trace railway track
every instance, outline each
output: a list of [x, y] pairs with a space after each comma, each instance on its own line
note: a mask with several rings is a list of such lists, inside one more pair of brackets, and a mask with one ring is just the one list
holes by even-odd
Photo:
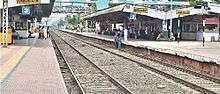
[[[128, 46], [124, 48], [120, 50], [120, 51], [128, 53], [132, 55], [134, 55], [138, 57], [152, 61], [155, 63], [159, 63], [166, 66], [171, 67], [177, 70], [191, 74], [204, 79], [212, 81], [216, 83], [220, 84], [220, 80], [219, 76], [217, 76], [213, 74], [211, 74], [208, 72], [203, 71], [194, 69], [187, 67], [189, 68], [182, 67], [184, 66], [188, 66], [186, 65], [182, 65], [182, 66], [177, 64], [176, 66], [174, 63], [170, 63], [168, 60], [168, 62], [166, 61], [156, 60], [159, 58], [153, 58], [148, 56], [151, 54], [151, 51], [148, 49], [132, 47], [133, 46]], [[78, 34], [71, 33], [69, 32], [64, 32], [72, 35], [73, 35], [79, 38], [93, 43], [93, 44], [97, 44], [103, 47], [100, 48], [115, 48], [113, 44], [108, 41], [107, 41], [101, 39], [90, 37], [85, 36]], [[217, 68], [220, 65], [216, 65]], [[208, 66], [202, 65], [206, 67]], [[215, 65], [214, 63], [213, 65]]]
[[68, 94], [85, 94], [85, 93], [76, 77], [73, 71], [70, 67], [70, 66], [67, 62], [61, 51], [58, 49], [60, 49], [58, 45], [57, 45], [58, 43], [52, 39], [52, 43], [53, 43], [57, 58], [59, 63], [60, 69], [64, 79], [64, 81], [68, 91]]
[[[157, 64], [150, 65], [150, 64], [143, 63], [144, 61], [144, 60], [141, 62], [137, 60], [133, 59], [131, 59], [131, 57], [134, 58], [134, 57], [124, 54], [117, 53], [117, 50], [116, 52], [102, 47], [90, 42], [87, 42], [78, 38], [69, 35], [65, 35], [67, 38], [67, 36], [79, 41], [80, 41], [98, 49], [105, 51], [118, 56], [131, 61], [136, 63], [142, 67], [164, 76], [165, 77], [169, 79], [171, 79], [176, 82], [180, 83], [193, 89], [200, 91], [201, 93], [212, 94], [219, 94], [220, 92], [220, 85], [217, 83], [207, 80], [201, 78], [193, 75], [187, 74], [179, 71], [175, 72], [177, 71], [174, 69], [167, 68], [166, 66], [162, 66]], [[191, 77], [191, 79], [187, 79], [190, 77]], [[179, 76], [176, 76], [177, 75]]]
[[170, 94], [174, 94], [178, 93], [179, 94], [201, 94], [198, 91], [187, 87], [181, 84], [173, 82], [172, 80], [163, 77], [163, 76], [156, 74], [150, 70], [143, 67], [133, 61], [127, 59], [109, 52], [100, 49], [83, 42], [72, 37], [66, 36], [64, 33], [60, 34], [62, 32], [57, 32], [55, 33], [59, 36], [71, 46], [72, 46], [80, 53], [89, 60], [95, 65], [110, 75], [119, 82], [130, 91], [134, 94], [143, 94], [147, 93], [158, 94], [163, 93]]
[[[60, 52], [65, 59], [64, 59], [69, 68], [74, 76], [74, 80], [75, 78], [80, 88], [80, 93], [85, 94], [90, 93], [94, 94], [99, 93], [104, 94], [102, 93], [115, 94], [132, 94], [132, 92], [127, 89], [109, 75], [103, 71], [89, 60], [84, 56], [80, 53], [73, 47], [68, 43], [60, 38], [57, 37], [60, 37], [53, 34], [52, 35], [54, 40], [59, 49]], [[56, 43], [57, 42], [59, 43]], [[60, 49], [61, 48], [63, 49]], [[73, 61], [74, 60], [76, 61]]]

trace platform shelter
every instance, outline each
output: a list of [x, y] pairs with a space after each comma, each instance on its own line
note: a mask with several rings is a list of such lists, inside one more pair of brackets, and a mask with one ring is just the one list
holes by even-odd
[[[138, 38], [144, 38], [150, 40], [157, 40], [159, 34], [163, 34], [161, 39], [169, 40], [172, 37], [174, 37], [174, 40], [178, 38], [178, 34], [181, 40], [201, 40], [202, 37], [205, 37], [205, 41], [218, 41], [219, 39], [219, 17], [220, 13], [216, 10], [220, 8], [220, 6], [216, 4], [209, 4], [209, 10], [199, 9], [193, 7], [181, 8], [182, 9], [181, 10], [185, 10], [189, 12], [183, 15], [178, 14], [178, 10], [180, 10], [180, 9], [176, 9], [171, 11], [163, 11], [155, 9], [149, 8], [147, 6], [139, 5], [122, 4], [122, 5], [115, 6], [110, 8], [104, 9], [88, 15], [83, 18], [86, 20], [92, 21], [96, 22], [96, 23], [95, 27], [97, 32], [110, 34], [112, 34], [108, 32], [113, 32], [113, 29], [122, 26], [129, 29], [132, 28], [132, 32], [138, 36]], [[172, 18], [172, 26], [170, 25], [170, 21]], [[205, 25], [204, 27], [203, 23], [205, 19]]]

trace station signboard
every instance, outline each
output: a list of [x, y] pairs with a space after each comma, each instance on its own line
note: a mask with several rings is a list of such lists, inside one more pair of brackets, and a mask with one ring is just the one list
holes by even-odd
[[145, 6], [135, 6], [134, 8], [134, 12], [141, 13], [147, 13], [148, 12], [148, 8]]
[[129, 18], [131, 20], [136, 20], [136, 14], [134, 13], [130, 13]]
[[219, 22], [218, 18], [206, 18], [206, 22], [204, 23], [209, 24], [213, 24], [218, 25], [219, 23]]
[[30, 15], [31, 14], [31, 10], [30, 6], [22, 6], [22, 15]]
[[179, 15], [189, 15], [190, 14], [190, 10], [186, 9], [178, 9], [177, 11], [176, 9], [176, 14]]
[[41, 0], [16, 0], [17, 4], [37, 4], [41, 3]]

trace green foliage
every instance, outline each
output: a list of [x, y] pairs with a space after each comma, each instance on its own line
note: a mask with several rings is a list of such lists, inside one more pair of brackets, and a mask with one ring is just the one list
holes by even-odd
[[218, 4], [220, 4], [220, 0], [212, 0]]
[[65, 19], [68, 24], [75, 26], [79, 24], [80, 22], [80, 20], [78, 16], [76, 15], [72, 15], [74, 16], [67, 16]]
[[[200, 4], [204, 2], [204, 0], [184, 0], [182, 1], [187, 1], [192, 5], [196, 5]], [[214, 2], [218, 4], [220, 4], [220, 0], [211, 0]]]
[[65, 19], [66, 23], [72, 26], [76, 27], [81, 24], [83, 25], [81, 26], [85, 26], [85, 21], [81, 19], [80, 19], [79, 15], [75, 15], [71, 16], [67, 16]]
[[210, 25], [206, 25], [206, 29], [211, 30], [216, 29], [217, 25], [212, 24]]
[[97, 11], [96, 8], [96, 4], [94, 3], [95, 4], [91, 4], [91, 11], [92, 13]]

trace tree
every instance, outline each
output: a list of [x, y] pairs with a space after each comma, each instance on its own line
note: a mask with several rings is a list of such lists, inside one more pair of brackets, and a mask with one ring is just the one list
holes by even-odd
[[65, 19], [66, 23], [72, 27], [72, 26], [75, 27], [76, 27], [81, 24], [83, 26], [85, 26], [85, 21], [81, 19], [80, 20], [80, 15], [78, 14], [79, 15], [67, 16]]
[[[187, 1], [192, 5], [197, 5], [202, 3], [206, 1], [202, 0], [185, 0], [183, 1]], [[220, 4], [220, 0], [211, 0], [214, 2], [218, 4]]]
[[96, 4], [94, 3], [92, 3], [88, 5], [90, 9], [90, 13], [96, 12], [97, 11], [96, 8]]
[[220, 0], [212, 0], [218, 4], [220, 4]]
[[71, 16], [67, 16], [65, 19], [68, 24], [75, 26], [79, 24], [80, 22], [79, 18], [75, 15]]

